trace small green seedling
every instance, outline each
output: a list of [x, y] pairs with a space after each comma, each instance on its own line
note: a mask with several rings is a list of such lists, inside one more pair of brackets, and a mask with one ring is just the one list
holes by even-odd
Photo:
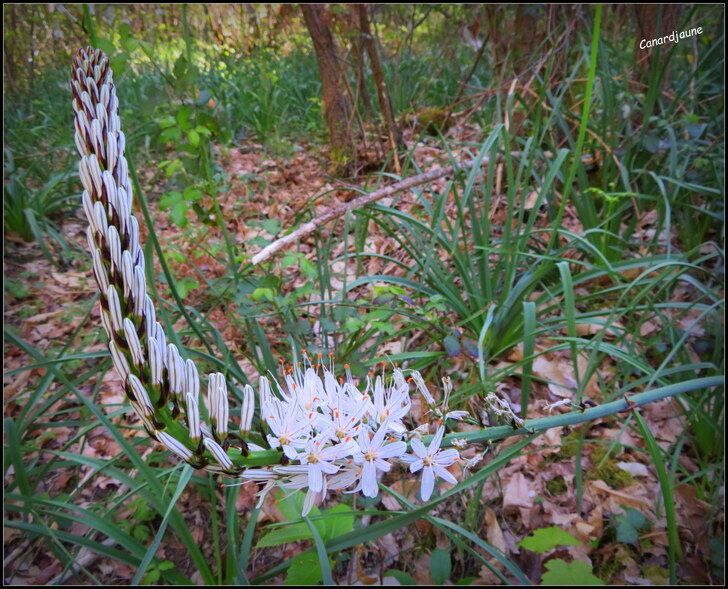
[[[605, 585], [603, 581], [594, 575], [589, 565], [580, 561], [569, 563], [559, 558], [546, 561], [544, 565], [547, 570], [542, 576], [541, 583], [551, 585]], [[559, 546], [576, 546], [582, 543], [569, 533], [555, 526], [535, 530], [533, 535], [523, 539], [517, 544], [523, 548], [541, 554], [548, 552]]]

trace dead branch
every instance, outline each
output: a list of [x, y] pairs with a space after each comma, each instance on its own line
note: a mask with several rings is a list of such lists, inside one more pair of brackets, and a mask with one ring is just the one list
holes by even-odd
[[[329, 210], [287, 235], [283, 236], [267, 246], [252, 257], [252, 264], [258, 264], [266, 260], [275, 253], [314, 231], [319, 227], [334, 219], [339, 217], [350, 211], [358, 209], [366, 205], [399, 192], [410, 189], [422, 184], [453, 174], [456, 170], [455, 166], [440, 167], [406, 179], [381, 189], [362, 195], [347, 203]], [[471, 168], [476, 164], [474, 162], [463, 162], [456, 168], [464, 171]], [[481, 165], [487, 165], [490, 158], [486, 156], [481, 160]], [[519, 151], [514, 151], [510, 154], [515, 157], [520, 157], [523, 153]], [[503, 156], [498, 156], [497, 160], [501, 161]], [[547, 152], [546, 157], [552, 157]]]

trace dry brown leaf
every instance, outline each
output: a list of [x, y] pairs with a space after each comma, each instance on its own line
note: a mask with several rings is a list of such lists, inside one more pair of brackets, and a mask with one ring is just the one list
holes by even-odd
[[486, 508], [485, 513], [485, 520], [487, 528], [487, 539], [490, 544], [505, 554], [507, 553], [507, 548], [503, 532], [497, 520], [495, 512], [490, 508]]
[[529, 211], [533, 209], [538, 199], [539, 193], [536, 191], [531, 191], [526, 197], [524, 204], [524, 210]]
[[603, 480], [595, 480], [591, 481], [587, 481], [587, 488], [598, 494], [607, 495], [615, 500], [608, 511], [615, 512], [619, 512], [622, 505], [635, 508], [645, 513], [649, 513], [651, 509], [652, 501], [638, 493], [635, 485], [630, 486], [631, 492], [620, 491], [610, 488]]
[[533, 501], [529, 489], [529, 482], [521, 472], [516, 472], [510, 479], [506, 485], [504, 490], [503, 505], [504, 509], [511, 506], [529, 508], [533, 507]]
[[649, 476], [649, 472], [646, 465], [636, 462], [618, 462], [617, 465], [619, 468], [635, 476], [647, 477]]
[[432, 585], [433, 581], [430, 572], [430, 557], [428, 553], [415, 561], [413, 569], [413, 577], [418, 585]]
[[610, 316], [594, 317], [594, 322], [586, 323], [576, 323], [576, 334], [582, 337], [589, 336], [594, 336], [603, 332], [605, 339], [613, 339], [625, 331], [624, 325], [618, 321], [612, 321]]
[[[419, 482], [416, 482], [412, 479], [406, 477], [400, 480], [395, 481], [389, 485], [392, 490], [406, 498], [408, 501], [417, 502], [417, 494], [419, 490]], [[389, 510], [394, 511], [402, 509], [401, 504], [392, 495], [386, 494], [382, 494], [381, 497], [383, 505]]]
[[541, 355], [534, 359], [532, 366], [533, 374], [539, 378], [546, 380], [550, 392], [558, 397], [569, 398], [573, 397], [577, 384], [574, 378], [573, 368], [571, 368], [561, 359], [553, 359], [549, 358], [545, 355]]

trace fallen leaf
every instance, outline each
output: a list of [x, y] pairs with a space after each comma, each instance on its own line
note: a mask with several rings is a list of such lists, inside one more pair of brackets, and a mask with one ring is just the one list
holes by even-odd
[[649, 472], [646, 465], [636, 462], [618, 462], [617, 465], [619, 468], [635, 476], [641, 476], [645, 477], [649, 476]]
[[[586, 481], [589, 489], [597, 493], [606, 494], [618, 500], [616, 507], [623, 506], [632, 507], [649, 512], [652, 501], [644, 497], [642, 497], [635, 493], [631, 493], [619, 491], [612, 489], [603, 480]], [[616, 511], [615, 508], [610, 511]]]
[[511, 477], [504, 490], [503, 507], [506, 508], [510, 506], [529, 508], [533, 506], [533, 501], [529, 491], [529, 482], [522, 473], [518, 472]]
[[485, 520], [487, 528], [487, 539], [490, 544], [505, 554], [507, 553], [507, 548], [503, 532], [497, 520], [495, 512], [490, 508], [486, 508], [485, 513]]

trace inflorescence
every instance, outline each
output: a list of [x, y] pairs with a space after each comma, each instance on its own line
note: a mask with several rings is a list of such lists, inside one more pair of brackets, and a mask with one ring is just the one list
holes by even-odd
[[[249, 384], [243, 388], [239, 428], [231, 429], [227, 385], [223, 373], [209, 374], [207, 392], [200, 401], [200, 379], [194, 361], [183, 358], [176, 345], [170, 343], [156, 317], [154, 305], [146, 290], [145, 263], [137, 220], [132, 213], [133, 198], [112, 73], [107, 55], [90, 47], [74, 56], [72, 79], [76, 147], [81, 158], [79, 170], [83, 189], [82, 202], [89, 224], [87, 239], [93, 259], [93, 272], [100, 291], [101, 320], [109, 338], [109, 350], [130, 402], [149, 435], [191, 466], [249, 481], [265, 483], [261, 496], [274, 487], [307, 490], [304, 514], [310, 510], [315, 498], [331, 490], [363, 493], [367, 497], [378, 496], [378, 476], [389, 471], [394, 461], [407, 465], [411, 472], [422, 472], [421, 497], [427, 502], [433, 491], [436, 476], [454, 484], [457, 480], [446, 468], [459, 460], [458, 449], [440, 449], [447, 419], [463, 419], [467, 412], [446, 410], [451, 384], [446, 378], [444, 401], [438, 406], [418, 372], [412, 371], [409, 379], [423, 396], [438, 427], [428, 447], [419, 438], [429, 432], [429, 423], [409, 430], [410, 386], [401, 369], [395, 368], [390, 379], [368, 376], [365, 391], [360, 390], [346, 366], [346, 377], [338, 381], [330, 368], [308, 361], [289, 370], [275, 393], [268, 378], [261, 376], [259, 386], [260, 423], [264, 436], [259, 441], [269, 448], [247, 442], [255, 415], [255, 392]], [[284, 463], [269, 456], [285, 456]]]

